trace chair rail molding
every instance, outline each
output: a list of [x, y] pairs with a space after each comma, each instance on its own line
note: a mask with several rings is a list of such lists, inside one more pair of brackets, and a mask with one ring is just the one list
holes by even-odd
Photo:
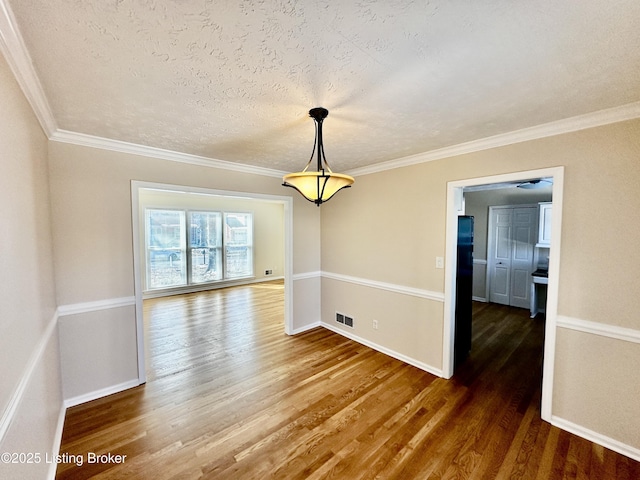
[[65, 316], [92, 312], [135, 305], [135, 296], [123, 297], [74, 304], [62, 305], [58, 307], [58, 314], [60, 317]]
[[39, 364], [46, 349], [57, 326], [59, 316], [57, 310], [52, 317], [41, 335], [39, 340], [30, 356], [28, 361], [19, 381], [12, 394], [0, 420], [0, 445], [10, 427], [10, 426], [34, 372]]
[[624, 341], [640, 344], [640, 330], [585, 320], [575, 318], [561, 315], [557, 316], [557, 327], [568, 329]]
[[323, 271], [321, 276], [325, 278], [350, 283], [358, 285], [392, 292], [440, 302], [444, 302], [444, 293], [411, 287], [372, 280], [346, 275]]

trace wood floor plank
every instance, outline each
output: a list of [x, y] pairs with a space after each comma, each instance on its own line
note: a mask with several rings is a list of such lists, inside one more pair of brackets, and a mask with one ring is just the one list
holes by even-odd
[[473, 352], [451, 380], [441, 379], [320, 327], [293, 337], [283, 334], [284, 301], [282, 281], [251, 285], [144, 301], [147, 380], [145, 385], [68, 409], [60, 452], [85, 456], [90, 452], [126, 455], [125, 462], [117, 464], [58, 464], [56, 479], [291, 479], [389, 479], [414, 480], [460, 478], [470, 479], [513, 478], [532, 480], [571, 478], [606, 479], [640, 478], [640, 463], [551, 426], [540, 418], [543, 321], [530, 319], [524, 310], [489, 304], [474, 304]]

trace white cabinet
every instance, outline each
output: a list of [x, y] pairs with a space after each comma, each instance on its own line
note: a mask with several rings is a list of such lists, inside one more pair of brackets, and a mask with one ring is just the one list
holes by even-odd
[[548, 283], [548, 277], [533, 276], [531, 284], [530, 307], [531, 318], [535, 318], [539, 311], [545, 311], [547, 308], [540, 308], [538, 299], [541, 293], [543, 299], [543, 303], [546, 303], [546, 290]]
[[540, 202], [539, 205], [539, 218], [538, 241], [535, 247], [550, 247], [551, 237], [551, 228], [552, 202]]
[[551, 244], [552, 212], [552, 202], [540, 202], [539, 207], [538, 242], [536, 243], [535, 256], [535, 261], [537, 265], [537, 269], [534, 273], [532, 278], [531, 285], [530, 303], [531, 318], [534, 318], [539, 311], [545, 311], [545, 308], [539, 308], [539, 301], [538, 297], [542, 294], [542, 304], [546, 303], [546, 290], [548, 283], [548, 278], [547, 274], [549, 251]]

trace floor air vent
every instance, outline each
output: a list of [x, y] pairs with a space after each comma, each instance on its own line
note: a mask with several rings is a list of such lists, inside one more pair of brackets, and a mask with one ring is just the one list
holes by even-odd
[[354, 320], [353, 318], [337, 312], [336, 315], [336, 321], [341, 324], [343, 324], [349, 327], [353, 328], [354, 324]]

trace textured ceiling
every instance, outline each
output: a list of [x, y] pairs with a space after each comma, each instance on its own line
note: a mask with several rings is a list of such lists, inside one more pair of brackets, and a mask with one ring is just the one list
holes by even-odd
[[8, 0], [59, 129], [223, 160], [282, 170], [299, 170], [309, 157], [315, 129], [307, 111], [319, 105], [331, 111], [324, 125], [326, 155], [335, 170], [347, 170], [639, 101], [640, 97], [640, 2], [636, 0], [527, 0], [455, 1], [363, 0], [353, 1], [317, 0], [225, 1], [197, 0]]

